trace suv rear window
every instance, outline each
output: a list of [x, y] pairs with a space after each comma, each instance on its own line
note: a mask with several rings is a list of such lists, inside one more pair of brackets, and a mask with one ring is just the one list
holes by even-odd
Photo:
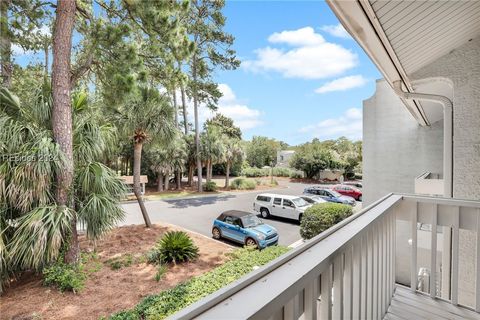
[[257, 196], [257, 201], [270, 202], [271, 198], [272, 197], [262, 196]]

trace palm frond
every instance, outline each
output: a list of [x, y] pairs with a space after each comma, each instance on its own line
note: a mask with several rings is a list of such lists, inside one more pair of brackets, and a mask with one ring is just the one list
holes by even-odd
[[53, 205], [51, 206], [37, 207], [23, 215], [17, 221], [18, 225], [10, 242], [7, 247], [11, 264], [23, 270], [30, 269], [38, 269], [58, 258], [61, 252], [62, 247], [67, 243], [71, 230], [71, 222], [74, 216], [73, 210], [67, 207]]

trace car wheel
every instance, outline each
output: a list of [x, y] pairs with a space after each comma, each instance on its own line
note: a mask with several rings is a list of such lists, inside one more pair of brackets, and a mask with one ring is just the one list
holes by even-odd
[[362, 196], [359, 196], [358, 199], [358, 201], [362, 201]]
[[258, 246], [256, 241], [252, 238], [251, 239], [250, 237], [246, 239], [245, 244], [247, 246], [252, 246], [256, 247]]
[[215, 226], [212, 230], [212, 234], [213, 238], [218, 240], [219, 239], [221, 238], [221, 231], [216, 227]]
[[264, 218], [269, 218], [270, 214], [268, 209], [264, 208], [262, 208], [260, 212], [263, 219]]

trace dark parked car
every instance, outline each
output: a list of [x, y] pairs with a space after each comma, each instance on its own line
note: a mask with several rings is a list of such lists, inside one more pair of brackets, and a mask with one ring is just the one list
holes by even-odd
[[234, 210], [230, 210], [223, 213], [213, 222], [212, 233], [214, 239], [226, 238], [245, 245], [252, 246], [256, 246], [261, 249], [268, 246], [277, 245], [279, 238], [277, 230], [273, 227], [267, 224], [265, 224], [254, 214], [247, 212]]
[[353, 198], [358, 201], [362, 201], [362, 191], [352, 186], [346, 185], [336, 185], [331, 189], [343, 195], [352, 197]]
[[346, 204], [353, 206], [356, 206], [356, 202], [354, 198], [347, 196], [342, 195], [334, 190], [322, 187], [318, 187], [312, 186], [314, 187], [308, 187], [304, 189], [304, 194], [315, 195], [317, 195], [321, 197], [325, 200], [329, 202], [339, 203]]

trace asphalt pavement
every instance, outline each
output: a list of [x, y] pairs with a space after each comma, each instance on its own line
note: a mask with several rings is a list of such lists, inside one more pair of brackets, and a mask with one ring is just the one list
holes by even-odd
[[[231, 209], [253, 212], [253, 202], [257, 194], [262, 193], [273, 193], [293, 195], [300, 195], [306, 185], [301, 183], [288, 183], [277, 188], [266, 191], [259, 190], [251, 191], [226, 193], [207, 196], [149, 201], [145, 202], [152, 223], [170, 223], [195, 232], [211, 237], [211, 229], [213, 220], [223, 212]], [[271, 225], [277, 229], [280, 237], [279, 244], [288, 246], [300, 240], [299, 226], [297, 221], [273, 217], [268, 219], [263, 219], [265, 223]], [[122, 205], [127, 213], [126, 219], [120, 225], [143, 224], [143, 219], [137, 202], [130, 202]], [[230, 244], [236, 244], [228, 242]]]

